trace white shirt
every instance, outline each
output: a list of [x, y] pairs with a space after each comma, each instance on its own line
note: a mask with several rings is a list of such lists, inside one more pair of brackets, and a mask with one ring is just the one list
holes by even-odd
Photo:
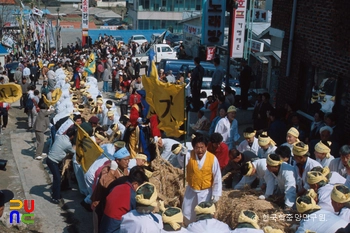
[[176, 231], [167, 231], [163, 229], [161, 232], [164, 233], [189, 233], [191, 232], [186, 229], [187, 228], [181, 227], [181, 229]]
[[345, 220], [345, 221], [350, 222], [350, 209], [345, 207], [341, 209], [338, 215], [340, 217]]
[[300, 225], [297, 230], [296, 233], [305, 233], [307, 229], [308, 230], [319, 233], [331, 233], [336, 232], [339, 228], [346, 227], [349, 223], [340, 217], [326, 210], [321, 209], [309, 215], [309, 219], [305, 220], [304, 218], [300, 223]]
[[334, 211], [333, 207], [331, 203], [331, 193], [333, 189], [333, 185], [327, 184], [324, 186], [319, 188], [317, 192], [318, 196], [318, 201], [317, 205], [318, 205], [323, 209], [328, 211], [334, 213]]
[[207, 219], [194, 222], [188, 225], [187, 229], [189, 232], [198, 233], [230, 233], [231, 230], [227, 224], [216, 219], [212, 218], [213, 219]]
[[265, 233], [263, 232], [265, 231], [256, 229], [250, 228], [237, 228], [234, 230], [230, 232], [233, 233]]
[[266, 170], [265, 175], [266, 188], [265, 197], [267, 197], [273, 194], [275, 189], [275, 183], [277, 183], [277, 186], [279, 190], [285, 194], [285, 205], [291, 208], [294, 204], [296, 199], [296, 182], [294, 172], [294, 168], [290, 165], [286, 163], [282, 163], [279, 172], [277, 176], [273, 173], [269, 172], [271, 171]]
[[23, 76], [30, 76], [31, 72], [30, 74], [30, 69], [27, 67], [26, 66], [23, 70]]
[[258, 154], [257, 154], [259, 158], [266, 158], [269, 154], [273, 154], [277, 148], [276, 146], [270, 145], [266, 151], [261, 148], [258, 149]]
[[335, 158], [331, 155], [330, 154], [330, 158], [326, 158], [326, 157], [323, 159], [322, 160], [318, 158], [316, 158], [316, 161], [320, 163], [322, 166], [323, 167], [327, 167], [325, 166], [329, 167], [330, 162]]
[[105, 143], [107, 144], [104, 144], [100, 146], [103, 151], [103, 153], [109, 157], [109, 158], [113, 158], [113, 156], [115, 152], [115, 148], [114, 144], [110, 143]]
[[106, 161], [110, 160], [103, 155], [101, 155], [101, 156], [97, 158], [95, 162], [91, 165], [87, 172], [85, 173], [84, 178], [89, 194], [92, 195], [92, 187], [95, 176], [95, 172], [99, 169], [97, 168], [101, 167]]
[[221, 134], [223, 138], [223, 143], [224, 141], [227, 145], [229, 140], [230, 134], [231, 123], [229, 121], [227, 117], [223, 117], [225, 118], [220, 119], [217, 124], [214, 132], [219, 133]]
[[334, 159], [330, 162], [329, 167], [330, 171], [334, 171], [338, 173], [344, 177], [346, 178], [347, 176], [346, 168], [344, 166], [340, 158], [336, 158]]
[[245, 151], [250, 151], [256, 154], [257, 156], [258, 154], [258, 150], [260, 147], [258, 143], [258, 140], [255, 136], [254, 139], [252, 146], [249, 146], [249, 144], [247, 140], [242, 141], [239, 145], [237, 149], [238, 149], [239, 152], [243, 153]]
[[122, 220], [119, 233], [160, 233], [163, 228], [163, 224], [161, 216], [158, 214], [152, 214], [158, 219], [158, 223], [154, 220], [150, 214], [141, 214], [136, 211], [137, 210], [132, 210], [126, 214], [122, 216]]
[[347, 179], [340, 175], [339, 173], [335, 172], [331, 172], [331, 176], [328, 183], [332, 185], [339, 184], [346, 184]]
[[255, 174], [251, 176], [243, 176], [241, 180], [234, 188], [239, 190], [244, 188], [245, 185], [249, 185], [254, 182], [254, 181], [257, 177], [259, 180], [259, 188], [264, 182], [265, 184], [265, 178], [264, 180], [265, 174], [265, 173], [267, 170], [266, 163], [266, 159], [257, 159], [252, 162], [253, 165], [256, 170]]
[[161, 155], [162, 158], [168, 161], [175, 167], [180, 167], [177, 160], [177, 156], [172, 153], [171, 150], [172, 146], [175, 144], [181, 144], [177, 141], [169, 138], [164, 138], [162, 139], [163, 145]]
[[310, 188], [307, 182], [307, 172], [311, 171], [312, 168], [319, 166], [321, 166], [321, 164], [315, 160], [311, 158], [308, 157], [303, 171], [302, 176], [299, 175], [299, 169], [296, 162], [294, 165], [296, 179], [299, 190], [303, 189], [302, 188], [302, 187], [307, 190], [308, 189]]

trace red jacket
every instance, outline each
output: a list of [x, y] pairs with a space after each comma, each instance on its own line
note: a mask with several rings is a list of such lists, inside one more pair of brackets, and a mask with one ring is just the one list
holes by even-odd
[[212, 103], [209, 105], [209, 109], [211, 112], [210, 118], [210, 122], [212, 122], [217, 115], [218, 106], [218, 102], [216, 99], [216, 101]]
[[141, 96], [137, 93], [133, 94], [131, 94], [129, 98], [129, 106], [133, 106], [135, 104], [141, 103]]
[[127, 213], [134, 208], [133, 207], [131, 203], [133, 200], [134, 202], [135, 194], [133, 191], [132, 193], [132, 187], [130, 183], [127, 183], [116, 186], [107, 197], [106, 199], [106, 203], [104, 211], [104, 214], [112, 219], [121, 220], [123, 215]]
[[229, 160], [229, 150], [227, 145], [223, 142], [220, 143], [216, 149], [216, 151], [212, 144], [213, 143], [209, 142], [208, 147], [208, 151], [214, 154], [217, 158], [219, 163], [220, 169], [222, 169], [228, 164]]

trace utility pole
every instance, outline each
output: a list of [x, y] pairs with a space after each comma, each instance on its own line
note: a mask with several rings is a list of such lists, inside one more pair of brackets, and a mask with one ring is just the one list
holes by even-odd
[[59, 45], [58, 47], [59, 37], [59, 24], [58, 26], [59, 20], [59, 10], [61, 9], [57, 8], [56, 11], [57, 11], [57, 15], [56, 28], [56, 52], [58, 55]]
[[225, 85], [227, 87], [229, 87], [230, 69], [230, 62], [232, 47], [232, 37], [233, 29], [232, 31], [233, 23], [233, 19], [235, 12], [236, 8], [237, 10], [238, 5], [236, 2], [236, 0], [227, 0], [226, 3], [226, 11], [229, 12], [230, 17], [229, 22], [229, 28], [228, 43], [227, 62], [226, 74]]

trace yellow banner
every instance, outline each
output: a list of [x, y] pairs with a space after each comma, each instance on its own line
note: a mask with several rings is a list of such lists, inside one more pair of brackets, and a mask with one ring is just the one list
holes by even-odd
[[90, 137], [80, 126], [76, 124], [78, 128], [76, 142], [76, 150], [77, 160], [81, 165], [83, 169], [85, 173], [95, 161], [102, 153], [103, 151], [100, 146], [97, 145]]
[[90, 75], [95, 73], [96, 69], [95, 54], [93, 53], [91, 53], [89, 57], [89, 59], [87, 59], [86, 63], [85, 63], [83, 76], [86, 77], [90, 74]]
[[158, 78], [158, 74], [156, 66], [153, 61], [149, 78], [145, 74], [142, 79], [142, 83], [146, 91], [146, 102], [150, 105], [150, 109], [149, 114], [156, 114], [158, 117], [160, 122], [158, 126], [159, 129], [164, 131], [168, 137], [172, 136], [174, 137], [178, 137], [185, 133], [178, 128], [183, 124], [185, 111], [184, 108], [185, 105], [184, 100], [184, 91], [185, 85], [179, 85], [161, 82]]
[[17, 84], [12, 83], [10, 84], [1, 84], [0, 87], [0, 102], [12, 103], [17, 101], [18, 100], [22, 97], [22, 93], [21, 86]]
[[43, 100], [47, 106], [52, 106], [56, 104], [59, 100], [62, 94], [62, 90], [59, 88], [55, 89], [52, 93], [52, 100], [47, 100], [47, 99], [45, 95], [43, 95]]

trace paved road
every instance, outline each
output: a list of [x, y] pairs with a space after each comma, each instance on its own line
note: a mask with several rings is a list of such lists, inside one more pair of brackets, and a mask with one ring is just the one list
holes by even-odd
[[[69, 233], [82, 232], [92, 232], [92, 214], [86, 211], [79, 203], [84, 198], [77, 190], [77, 185], [71, 181], [72, 190], [61, 193], [64, 199], [64, 205], [60, 206], [50, 203], [50, 190], [52, 177], [49, 173], [45, 160], [39, 161], [33, 159], [35, 151], [35, 136], [33, 132], [27, 130], [26, 115], [18, 107], [20, 103], [13, 103], [9, 112], [9, 123], [7, 128], [0, 137], [2, 144], [0, 154], [0, 158], [8, 160], [7, 171], [0, 171], [0, 189], [11, 189], [15, 194], [15, 199], [25, 200], [23, 199], [35, 200], [35, 225], [28, 225], [28, 232], [55, 232], [60, 233], [65, 232]], [[8, 229], [0, 224], [0, 232], [16, 232], [16, 228]], [[8, 203], [5, 211], [8, 211]], [[21, 233], [27, 231], [17, 231]]]

